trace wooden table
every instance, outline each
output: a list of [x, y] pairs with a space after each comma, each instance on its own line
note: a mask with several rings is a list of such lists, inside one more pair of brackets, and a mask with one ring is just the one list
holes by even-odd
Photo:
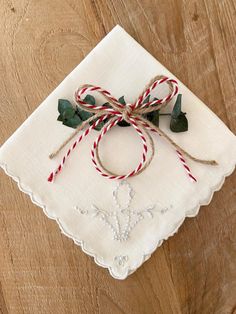
[[[176, 235], [164, 243], [142, 267], [125, 281], [119, 281], [112, 278], [105, 269], [100, 268], [69, 239], [61, 234], [56, 223], [46, 218], [41, 209], [32, 204], [29, 197], [19, 191], [15, 183], [1, 172], [0, 245], [0, 313], [51, 313], [55, 314], [72, 313], [132, 314], [173, 313], [217, 313], [221, 314], [236, 313], [236, 179], [235, 174], [228, 178], [220, 192], [216, 193], [210, 205], [203, 207], [195, 219], [187, 219]], [[181, 80], [221, 118], [232, 131], [236, 132], [236, 45], [236, 4], [234, 0], [207, 0], [203, 1], [169, 0], [152, 1], [148, 0], [100, 0], [95, 1], [89, 0], [0, 0], [0, 99], [1, 144], [9, 137], [58, 84], [117, 23], [122, 26], [152, 54]]]

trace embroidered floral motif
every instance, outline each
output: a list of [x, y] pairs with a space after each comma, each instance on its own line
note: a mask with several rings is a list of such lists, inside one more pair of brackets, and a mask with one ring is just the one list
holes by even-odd
[[88, 211], [86, 210], [84, 210], [80, 208], [77, 206], [75, 206], [75, 208], [80, 214], [85, 215], [83, 214], [88, 214]]
[[93, 204], [90, 210], [83, 210], [77, 206], [74, 207], [80, 214], [85, 215], [91, 215], [91, 217], [100, 219], [104, 222], [111, 231], [113, 235], [113, 239], [119, 241], [125, 241], [129, 239], [131, 232], [139, 222], [146, 218], [152, 219], [154, 216], [154, 211], [158, 212], [163, 215], [170, 209], [168, 207], [164, 207], [156, 210], [154, 205], [148, 206], [143, 209], [132, 209], [131, 206], [135, 193], [132, 187], [127, 181], [123, 180], [118, 183], [113, 192], [113, 198], [115, 206], [115, 209], [108, 211], [100, 208], [96, 205]]
[[123, 256], [121, 255], [117, 255], [119, 256], [115, 256], [114, 260], [118, 265], [119, 266], [124, 266], [128, 260], [128, 256], [127, 255]]
[[168, 211], [169, 211], [174, 207], [171, 205], [168, 207], [164, 207], [158, 210], [157, 211], [163, 215], [164, 214]]

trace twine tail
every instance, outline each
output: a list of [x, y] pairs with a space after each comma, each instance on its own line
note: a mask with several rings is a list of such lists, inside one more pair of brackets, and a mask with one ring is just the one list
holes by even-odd
[[175, 149], [175, 150], [180, 152], [187, 157], [192, 160], [198, 163], [215, 166], [216, 165], [218, 165], [217, 161], [213, 160], [206, 160], [197, 158], [193, 156], [182, 148], [171, 139], [166, 133], [149, 121], [141, 117], [139, 117], [139, 120], [142, 121], [143, 125], [146, 125], [150, 130], [155, 132], [164, 137]]
[[53, 180], [53, 176], [54, 178], [53, 173], [54, 172], [51, 172], [47, 180], [49, 181], [47, 182], [52, 182]]

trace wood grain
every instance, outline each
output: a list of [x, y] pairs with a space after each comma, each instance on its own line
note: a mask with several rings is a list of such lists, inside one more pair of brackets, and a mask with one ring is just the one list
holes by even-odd
[[[111, 278], [107, 271], [99, 267], [70, 240], [61, 234], [55, 222], [46, 218], [41, 209], [32, 204], [27, 196], [20, 192], [11, 179], [1, 173], [0, 230], [0, 312], [16, 314], [49, 313], [57, 314], [74, 313], [131, 314], [174, 313], [219, 314], [236, 313], [236, 175], [228, 177], [221, 191], [216, 193], [210, 205], [203, 208], [195, 219], [187, 219], [177, 234], [164, 243], [142, 267], [125, 281], [118, 281]], [[118, 23], [122, 26], [150, 52], [179, 78], [223, 120], [232, 131], [236, 132], [236, 45], [236, 2], [232, 0], [127, 0], [65, 0], [0, 0], [0, 86], [1, 104], [0, 108], [1, 144], [5, 141], [37, 106], [107, 33]]]

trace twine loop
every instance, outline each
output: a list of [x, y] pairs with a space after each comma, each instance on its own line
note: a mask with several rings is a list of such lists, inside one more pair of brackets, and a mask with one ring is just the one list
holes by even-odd
[[[194, 157], [180, 147], [166, 134], [159, 128], [143, 117], [144, 114], [161, 109], [169, 103], [178, 92], [178, 84], [176, 80], [163, 76], [156, 76], [148, 85], [144, 92], [140, 95], [136, 102], [124, 105], [120, 102], [106, 90], [100, 87], [88, 84], [81, 86], [75, 93], [75, 99], [79, 106], [88, 112], [95, 114], [85, 121], [73, 132], [69, 138], [64, 141], [57, 151], [50, 155], [50, 159], [56, 156], [67, 143], [81, 130], [90, 124], [68, 150], [57, 169], [50, 174], [48, 181], [52, 182], [56, 176], [62, 169], [71, 152], [83, 138], [89, 134], [91, 130], [103, 121], [107, 121], [101, 130], [91, 149], [91, 158], [96, 170], [103, 176], [112, 179], [125, 179], [136, 175], [148, 167], [154, 156], [154, 145], [153, 140], [148, 131], [153, 131], [164, 137], [175, 149], [181, 162], [192, 181], [196, 181], [185, 161], [183, 155], [195, 161], [203, 164], [216, 165], [216, 161], [212, 160], [203, 160]], [[143, 148], [141, 159], [137, 167], [127, 174], [117, 174], [105, 168], [100, 158], [98, 149], [101, 140], [110, 129], [123, 120], [126, 121], [135, 129], [141, 140]], [[153, 100], [148, 102], [144, 101], [159, 84], [167, 83], [169, 89], [169, 93], [166, 97]], [[92, 105], [84, 101], [84, 94], [89, 92], [96, 92], [102, 95], [108, 101], [103, 105]], [[147, 153], [150, 149], [150, 154]]]

